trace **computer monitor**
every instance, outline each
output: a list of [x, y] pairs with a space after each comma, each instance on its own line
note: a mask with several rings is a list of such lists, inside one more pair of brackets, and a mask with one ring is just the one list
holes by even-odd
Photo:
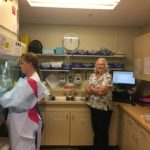
[[133, 75], [133, 72], [129, 71], [113, 71], [113, 80], [112, 78], [113, 84], [130, 85], [135, 85], [135, 79]]

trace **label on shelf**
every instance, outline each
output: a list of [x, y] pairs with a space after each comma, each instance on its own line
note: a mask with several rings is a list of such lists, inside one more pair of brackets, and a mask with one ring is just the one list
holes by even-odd
[[4, 35], [0, 34], [0, 55], [4, 55], [15, 56], [21, 56], [22, 52], [25, 51], [26, 46], [25, 45], [25, 44], [18, 41], [16, 41], [12, 39], [11, 39], [8, 37]]

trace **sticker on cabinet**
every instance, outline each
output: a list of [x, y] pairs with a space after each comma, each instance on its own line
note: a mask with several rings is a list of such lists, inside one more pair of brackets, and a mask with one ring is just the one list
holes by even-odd
[[144, 74], [146, 75], [150, 75], [150, 68], [149, 70], [150, 66], [150, 56], [146, 56], [148, 57], [144, 57]]
[[138, 58], [135, 60], [134, 69], [135, 74], [141, 74], [142, 72], [142, 59], [140, 58]]

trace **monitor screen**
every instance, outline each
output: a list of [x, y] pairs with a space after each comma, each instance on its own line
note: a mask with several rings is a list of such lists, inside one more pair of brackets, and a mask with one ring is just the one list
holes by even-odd
[[135, 79], [133, 75], [133, 72], [127, 71], [113, 71], [113, 84], [125, 84], [134, 85], [135, 83]]

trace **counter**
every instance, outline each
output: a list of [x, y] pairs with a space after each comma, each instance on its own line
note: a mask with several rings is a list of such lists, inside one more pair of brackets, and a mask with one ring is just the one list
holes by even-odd
[[[121, 109], [122, 110], [124, 111], [138, 123], [143, 127], [149, 132], [150, 132], [150, 123], [145, 122], [144, 117], [143, 119], [142, 115], [149, 114], [150, 114], [150, 107], [143, 107], [138, 105], [134, 106], [133, 106], [130, 104], [114, 102], [113, 105], [118, 105]], [[51, 101], [41, 102], [40, 105], [86, 105], [88, 104], [84, 101], [59, 101], [55, 100], [57, 101]]]
[[66, 105], [75, 104], [80, 104], [78, 105], [82, 104], [86, 105], [88, 104], [84, 101], [61, 101], [55, 100], [53, 101], [42, 101], [38, 104], [43, 105], [56, 105], [54, 104], [59, 105], [57, 104], [61, 105], [60, 104]]
[[134, 106], [133, 106], [129, 104], [119, 104], [120, 108], [125, 112], [133, 119], [146, 130], [149, 132], [150, 132], [150, 122], [148, 123], [149, 122], [145, 122], [144, 117], [143, 119], [142, 115], [149, 114], [150, 116], [150, 107], [143, 107], [138, 105]]
[[[57, 146], [61, 145], [80, 146], [93, 145], [93, 131], [91, 123], [91, 117], [90, 108], [85, 101], [60, 101], [56, 100], [54, 101], [48, 101], [44, 102], [44, 101], [40, 103], [41, 113], [42, 113], [43, 119], [45, 126], [43, 131], [42, 140], [42, 145], [57, 145]], [[109, 144], [114, 146], [118, 145], [118, 139], [119, 129], [118, 131], [119, 125], [119, 114], [118, 104], [114, 104], [113, 111], [114, 109], [111, 121], [110, 134]]]
[[10, 149], [9, 140], [8, 138], [0, 137], [0, 150], [9, 150]]

